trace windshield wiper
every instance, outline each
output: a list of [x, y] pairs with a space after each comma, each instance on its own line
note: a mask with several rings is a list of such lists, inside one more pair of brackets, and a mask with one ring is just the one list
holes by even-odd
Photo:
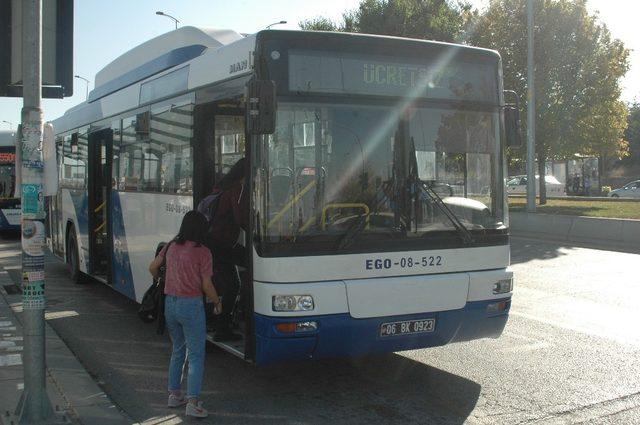
[[474, 239], [472, 235], [469, 231], [450, 208], [445, 204], [440, 196], [428, 185], [424, 182], [420, 181], [421, 185], [425, 192], [447, 217], [451, 222], [462, 239], [465, 244], [469, 244], [474, 242]]

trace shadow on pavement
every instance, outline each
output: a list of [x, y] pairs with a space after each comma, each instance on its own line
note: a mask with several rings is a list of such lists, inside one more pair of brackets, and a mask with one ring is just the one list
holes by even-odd
[[552, 241], [547, 241], [517, 237], [510, 237], [511, 263], [513, 265], [528, 262], [534, 260], [548, 260], [563, 256], [568, 255], [568, 251], [577, 248], [568, 243]]
[[[463, 424], [474, 408], [479, 398], [481, 386], [477, 383], [395, 354], [377, 358], [322, 361], [257, 368], [213, 347], [207, 355], [202, 397], [211, 414], [210, 419], [198, 423], [345, 423], [434, 423]], [[46, 266], [47, 282], [48, 321], [89, 372], [115, 403], [137, 421], [152, 423], [160, 423], [173, 415], [182, 416], [182, 409], [170, 410], [166, 408], [166, 383], [170, 349], [168, 335], [155, 335], [155, 326], [142, 323], [137, 317], [137, 304], [102, 284], [91, 282], [78, 286], [67, 279], [66, 265], [49, 256]], [[17, 269], [9, 272], [15, 280], [20, 277]], [[0, 265], [10, 265], [2, 257]]]

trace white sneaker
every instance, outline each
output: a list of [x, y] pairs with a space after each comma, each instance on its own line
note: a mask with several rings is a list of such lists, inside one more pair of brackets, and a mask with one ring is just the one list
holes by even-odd
[[186, 411], [187, 412], [185, 412], [187, 416], [191, 416], [199, 418], [203, 418], [208, 416], [208, 411], [202, 407], [202, 402], [200, 401], [196, 403], [198, 404], [188, 403], [187, 402]]
[[168, 398], [167, 406], [170, 408], [174, 408], [184, 406], [187, 402], [187, 400], [183, 397], [179, 397], [173, 394], [170, 394]]

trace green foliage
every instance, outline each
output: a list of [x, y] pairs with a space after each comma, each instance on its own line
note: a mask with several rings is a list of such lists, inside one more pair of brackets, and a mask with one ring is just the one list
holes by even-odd
[[[585, 0], [536, 0], [534, 16], [534, 45], [536, 114], [536, 141], [538, 158], [566, 159], [577, 153], [588, 155], [609, 156], [624, 154], [623, 134], [626, 126], [627, 107], [620, 99], [620, 80], [628, 69], [628, 51], [621, 41], [612, 38], [606, 26], [599, 22], [596, 15], [589, 15]], [[484, 13], [476, 18], [469, 35], [469, 41], [473, 44], [498, 50], [503, 57], [505, 88], [516, 90], [526, 106], [527, 35], [526, 0], [492, 0]], [[527, 124], [523, 113], [523, 125]]]
[[640, 165], [640, 103], [635, 103], [630, 106], [627, 121], [628, 126], [625, 132], [625, 139], [628, 143], [629, 153], [629, 161]]
[[[585, 196], [584, 200], [552, 199], [545, 205], [538, 205], [536, 213], [598, 217], [629, 219], [640, 219], [640, 209], [637, 202], [612, 201], [595, 201]], [[509, 210], [513, 212], [522, 212], [526, 210], [526, 198], [521, 198], [509, 197]]]
[[[534, 43], [536, 122], [535, 132], [536, 152], [540, 175], [544, 173], [544, 165], [548, 159], [567, 159], [577, 153], [602, 157], [625, 155], [626, 145], [622, 137], [626, 126], [627, 107], [620, 99], [620, 80], [628, 70], [628, 51], [620, 40], [612, 39], [607, 27], [599, 22], [596, 15], [589, 15], [585, 0], [536, 0], [534, 10]], [[498, 50], [502, 54], [505, 88], [515, 90], [523, 100], [527, 99], [527, 27], [526, 0], [492, 0], [483, 14], [476, 17], [467, 34], [472, 44]], [[546, 186], [540, 180], [540, 203], [546, 203]], [[524, 157], [525, 149], [519, 154]], [[526, 117], [522, 121], [526, 127]]]
[[339, 31], [338, 26], [333, 22], [327, 18], [323, 17], [317, 17], [312, 19], [306, 20], [299, 23], [300, 28], [304, 30], [327, 31]]
[[454, 41], [462, 38], [467, 24], [475, 16], [468, 3], [443, 0], [362, 0], [357, 9], [343, 13], [343, 23], [335, 23], [325, 17], [319, 17], [301, 22], [300, 27], [306, 30], [343, 31], [396, 36], [443, 41]]

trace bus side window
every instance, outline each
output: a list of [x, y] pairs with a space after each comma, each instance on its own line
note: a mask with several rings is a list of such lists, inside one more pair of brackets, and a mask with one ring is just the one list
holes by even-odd
[[65, 187], [69, 188], [73, 188], [73, 179], [74, 165], [75, 161], [73, 157], [72, 148], [72, 136], [70, 135], [64, 137], [62, 148], [62, 157], [61, 159], [62, 163], [60, 169], [60, 183]]
[[143, 131], [138, 118], [141, 114], [135, 117], [125, 118], [122, 125], [122, 137], [120, 147], [119, 167], [120, 173], [118, 185], [119, 190], [128, 191], [142, 191], [143, 155], [143, 149], [147, 134]]
[[147, 153], [145, 179], [155, 179], [156, 191], [167, 193], [174, 193], [184, 195], [192, 194], [193, 188], [192, 182], [193, 164], [193, 112], [194, 106], [191, 99], [179, 101], [172, 101], [171, 104], [153, 108], [151, 114], [151, 143]]

